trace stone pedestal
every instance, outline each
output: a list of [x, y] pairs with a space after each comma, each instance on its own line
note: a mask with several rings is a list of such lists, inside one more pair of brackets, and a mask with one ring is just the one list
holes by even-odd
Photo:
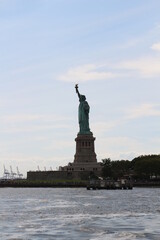
[[97, 163], [97, 161], [96, 157], [94, 144], [95, 138], [94, 139], [93, 134], [89, 134], [83, 135], [78, 134], [76, 140], [75, 138], [76, 144], [76, 152], [74, 158], [74, 163], [92, 163]]
[[75, 138], [76, 144], [76, 152], [74, 158], [74, 162], [70, 164], [72, 170], [75, 171], [88, 171], [97, 173], [101, 171], [101, 166], [97, 161], [94, 144], [95, 138], [94, 138], [92, 133], [88, 134], [78, 134], [76, 140]]
[[88, 134], [78, 134], [76, 140], [75, 138], [76, 144], [76, 152], [74, 156], [74, 161], [69, 163], [67, 166], [61, 167], [61, 170], [66, 171], [72, 172], [73, 175], [75, 175], [74, 172], [85, 172], [89, 175], [90, 172], [94, 173], [99, 176], [100, 176], [101, 172], [101, 168], [102, 168], [100, 163], [97, 163], [97, 161], [94, 144], [95, 138], [94, 138], [92, 133]]

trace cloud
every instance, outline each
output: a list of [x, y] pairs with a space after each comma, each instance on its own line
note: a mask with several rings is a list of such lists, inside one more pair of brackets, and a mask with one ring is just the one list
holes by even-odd
[[[136, 74], [136, 76], [141, 77], [147, 78], [156, 77], [160, 77], [160, 57], [156, 55], [147, 55], [149, 56], [140, 57], [136, 59], [128, 60], [113, 64], [113, 69], [120, 69], [123, 71], [128, 71], [128, 74], [132, 75]], [[160, 51], [160, 42], [156, 43], [151, 46], [151, 49], [156, 51]]]
[[25, 132], [27, 133], [32, 132], [36, 132], [45, 131], [53, 129], [69, 129], [70, 127], [69, 125], [65, 124], [56, 124], [58, 125], [53, 124], [51, 125], [47, 125], [31, 126], [27, 126], [21, 127], [15, 126], [11, 126], [1, 129], [0, 130], [1, 133], [10, 133], [8, 134]]
[[[100, 64], [88, 64], [75, 67], [71, 68], [65, 73], [59, 76], [58, 75], [58, 80], [60, 80], [70, 82], [80, 82], [98, 80], [106, 80], [116, 78], [126, 77], [128, 78], [131, 76], [142, 77], [147, 78], [156, 77], [160, 77], [160, 57], [159, 55], [155, 55], [151, 54], [153, 55], [148, 55], [134, 59], [129, 59], [123, 60], [119, 62], [104, 62]], [[125, 46], [125, 48], [135, 45], [139, 42], [143, 40], [140, 39], [136, 39], [134, 40], [129, 42]], [[160, 42], [159, 42], [152, 44], [151, 49], [156, 51], [160, 51]]]
[[[148, 56], [144, 57], [131, 60], [127, 60], [119, 62], [113, 63], [104, 63], [100, 65], [93, 64], [89, 64], [80, 66], [74, 68], [70, 68], [66, 73], [59, 76], [58, 75], [58, 80], [77, 83], [81, 82], [99, 80], [108, 80], [116, 78], [120, 79], [121, 78], [129, 78], [132, 76], [145, 78], [160, 77], [160, 57], [158, 56]], [[156, 46], [157, 50], [158, 50], [158, 45]], [[160, 43], [159, 46], [160, 48]]]
[[50, 144], [43, 148], [48, 151], [49, 150], [58, 150], [62, 151], [60, 150], [67, 148], [65, 149], [70, 148], [74, 148], [75, 146], [75, 144], [73, 140], [67, 140], [69, 139], [65, 140], [61, 140], [55, 139], [57, 140], [52, 141]]
[[100, 136], [109, 131], [115, 127], [120, 124], [120, 120], [116, 120], [114, 121], [107, 121], [103, 122], [105, 121], [97, 122], [92, 124], [91, 129], [94, 129], [94, 133], [96, 136]]
[[131, 109], [127, 110], [127, 117], [125, 118], [130, 119], [139, 118], [143, 117], [156, 116], [160, 116], [160, 105], [158, 104], [149, 104], [145, 103], [143, 104], [142, 104], [138, 106]]
[[153, 44], [151, 47], [152, 50], [160, 51], [160, 42]]
[[108, 137], [110, 136], [99, 139], [96, 143], [96, 151], [98, 159], [98, 161], [102, 161], [100, 160], [106, 158], [112, 158], [110, 159], [115, 160], [126, 159], [131, 160], [135, 157], [142, 155], [153, 154], [159, 154], [159, 148], [160, 138], [156, 138], [144, 139], [142, 142], [141, 139], [128, 137], [119, 136], [111, 137]]
[[156, 57], [145, 57], [147, 58], [142, 58], [135, 60], [130, 60], [122, 62], [117, 64], [117, 68], [119, 68], [124, 71], [127, 70], [132, 71], [132, 76], [134, 72], [141, 77], [149, 78], [152, 77], [160, 76], [160, 58]]
[[128, 159], [132, 159], [136, 156], [140, 155], [144, 152], [144, 145], [136, 139], [128, 137], [117, 136], [117, 137], [106, 137], [99, 139], [100, 140], [96, 142], [96, 147], [99, 160], [100, 159], [106, 158], [109, 157], [113, 160]]
[[127, 122], [133, 119], [148, 117], [159, 117], [160, 115], [160, 104], [143, 103], [137, 106], [131, 107], [129, 109], [125, 110], [123, 111], [125, 111], [124, 115], [111, 121], [103, 121], [92, 123], [91, 128], [91, 130], [94, 129], [94, 132], [95, 136], [103, 138], [103, 137], [107, 132], [111, 131], [118, 126], [120, 127], [121, 126], [125, 125], [126, 123]]
[[88, 64], [86, 65], [84, 65], [69, 69], [65, 74], [59, 76], [58, 79], [63, 81], [72, 82], [81, 82], [95, 80], [104, 80], [114, 78], [118, 75], [109, 71], [101, 71], [102, 65]]
[[45, 115], [27, 114], [17, 114], [13, 115], [5, 115], [0, 117], [0, 132], [10, 133], [27, 132], [33, 132], [44, 131], [52, 129], [70, 129], [70, 121], [71, 119], [66, 117], [55, 115]]
[[23, 122], [32, 122], [36, 121], [51, 122], [58, 122], [62, 121], [65, 122], [66, 120], [70, 120], [69, 118], [62, 116], [50, 114], [51, 115], [44, 114], [46, 115], [41, 114], [37, 115], [39, 114], [16, 114], [14, 115], [5, 115], [0, 117], [0, 121], [16, 123]]

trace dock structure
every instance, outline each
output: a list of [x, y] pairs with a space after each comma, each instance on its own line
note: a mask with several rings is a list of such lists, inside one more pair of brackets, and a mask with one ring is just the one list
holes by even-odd
[[93, 180], [89, 180], [87, 186], [87, 190], [105, 189], [107, 190], [111, 189], [109, 190], [117, 190], [115, 189], [124, 190], [133, 189], [133, 185], [131, 181], [125, 179], [117, 180], [119, 181], [109, 180], [99, 180], [91, 179]]

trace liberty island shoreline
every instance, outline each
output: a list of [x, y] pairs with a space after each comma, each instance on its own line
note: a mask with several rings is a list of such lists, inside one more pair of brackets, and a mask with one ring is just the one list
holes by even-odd
[[[24, 179], [20, 180], [10, 180], [0, 181], [0, 188], [42, 188], [87, 188], [89, 181], [48, 181], [28, 181], [27, 179]], [[160, 181], [156, 182], [151, 182], [139, 181], [137, 182], [132, 182], [132, 185], [130, 185], [134, 188], [160, 188]], [[96, 187], [97, 190], [105, 190], [103, 189], [109, 190], [128, 189], [119, 185], [120, 186], [115, 187], [115, 184], [118, 182], [116, 181], [112, 181], [113, 185], [109, 187]]]

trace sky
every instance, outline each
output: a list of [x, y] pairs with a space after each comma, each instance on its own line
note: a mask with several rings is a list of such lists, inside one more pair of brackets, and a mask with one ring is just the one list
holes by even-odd
[[36, 171], [39, 165], [40, 170], [49, 169], [57, 170], [59, 166], [66, 165], [74, 160], [75, 148], [75, 139], [79, 130], [78, 121], [78, 108], [79, 102], [74, 87], [78, 82], [80, 94], [85, 95], [90, 106], [90, 128], [96, 138], [95, 147], [98, 162], [107, 157], [113, 160], [131, 159], [140, 155], [160, 153], [160, 16], [159, 12], [160, 6], [160, 0], [111, 0], [0, 0], [0, 176], [3, 176], [3, 165], [9, 170], [11, 165], [14, 172], [18, 168], [25, 176], [29, 170]]

